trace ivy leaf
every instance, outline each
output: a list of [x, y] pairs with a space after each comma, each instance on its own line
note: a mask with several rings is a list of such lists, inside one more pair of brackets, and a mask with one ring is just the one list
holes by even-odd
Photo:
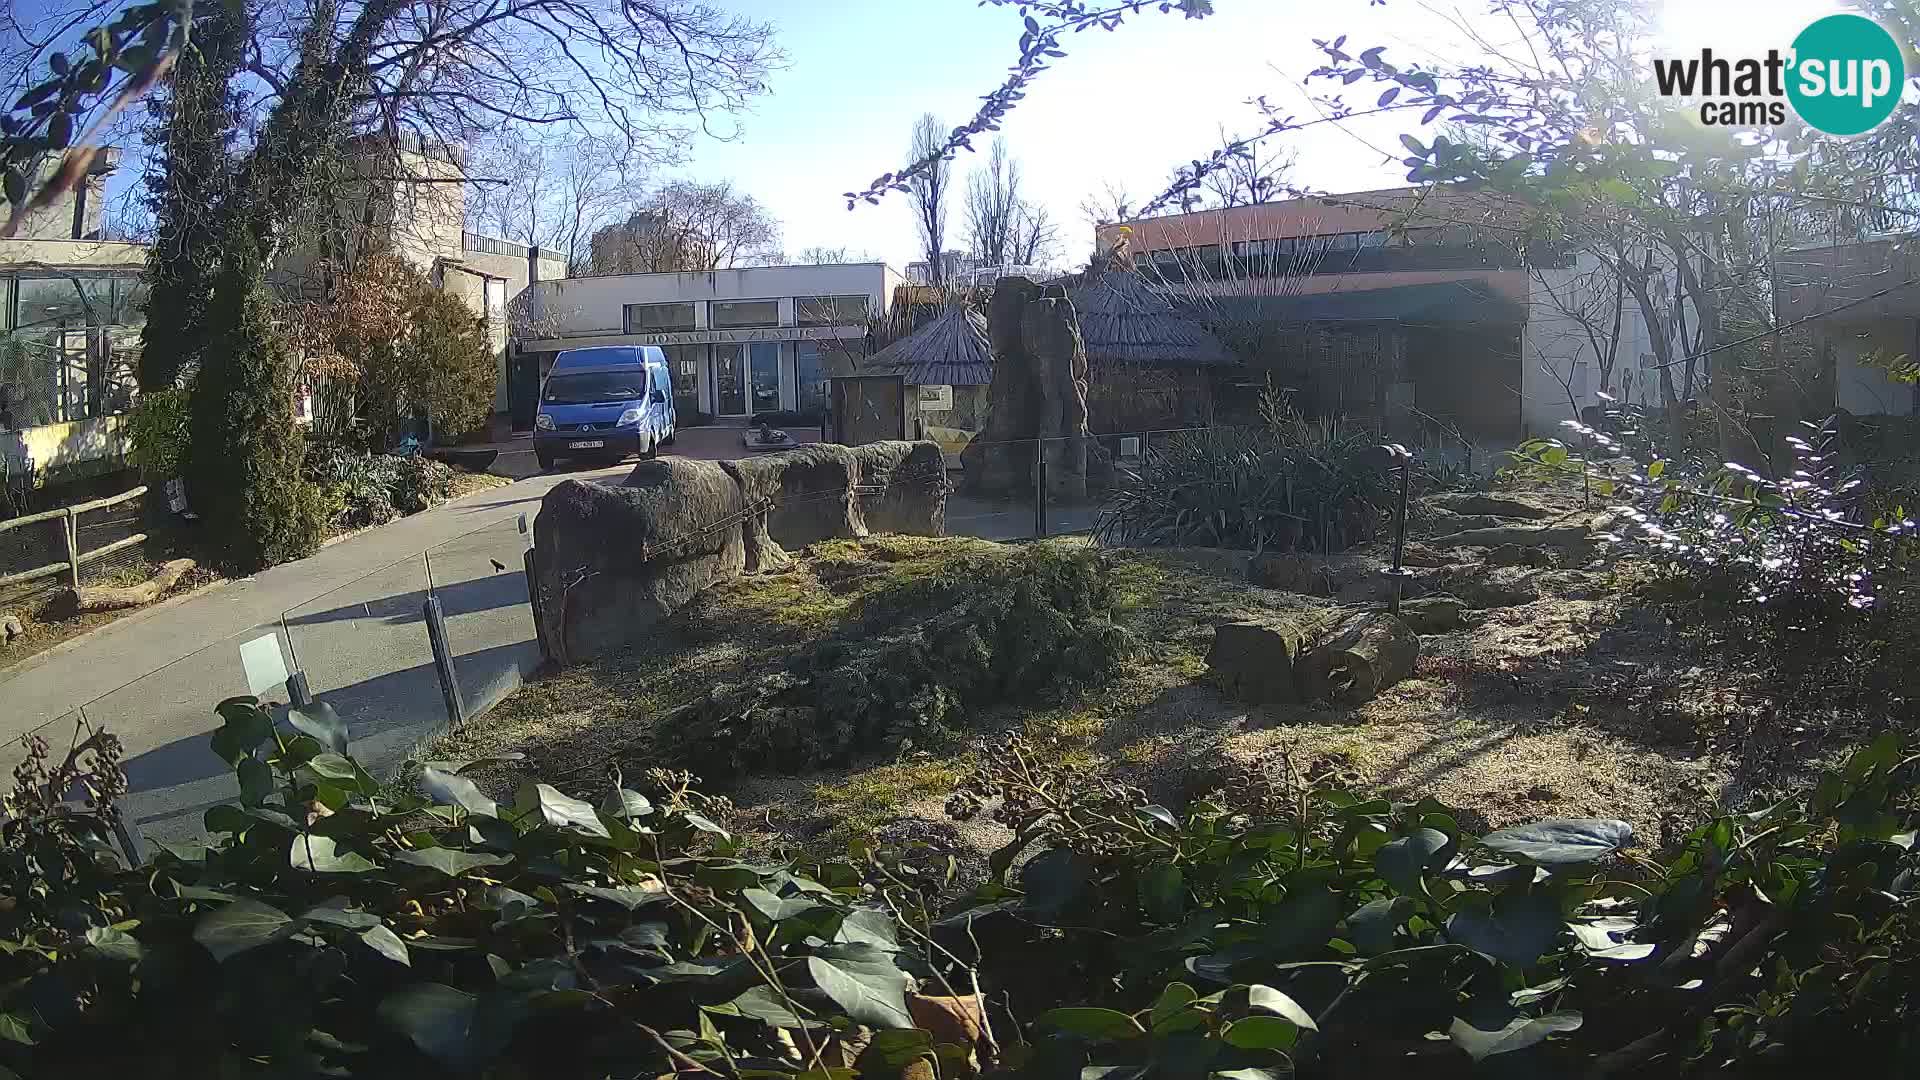
[[300, 917], [303, 922], [314, 922], [341, 927], [345, 929], [362, 930], [380, 925], [379, 917], [368, 912], [348, 910], [337, 906], [320, 906], [308, 910]]
[[36, 1041], [31, 1032], [30, 1022], [16, 1013], [0, 1013], [0, 1039], [26, 1045], [35, 1045]]
[[111, 927], [93, 927], [88, 929], [85, 936], [87, 943], [104, 956], [126, 963], [139, 963], [143, 954], [142, 945], [137, 939], [121, 930]]
[[1140, 876], [1138, 885], [1141, 905], [1148, 915], [1159, 922], [1177, 922], [1182, 913], [1186, 896], [1183, 871], [1173, 863], [1161, 862], [1150, 867]]
[[1310, 1014], [1293, 999], [1281, 991], [1265, 985], [1255, 984], [1249, 987], [1248, 1003], [1250, 1007], [1272, 1013], [1285, 1019], [1295, 1026], [1309, 1030], [1318, 1030], [1317, 1024]]
[[1581, 1027], [1583, 1018], [1579, 1012], [1561, 1011], [1537, 1018], [1518, 1017], [1504, 1027], [1494, 1031], [1485, 1031], [1456, 1018], [1448, 1030], [1449, 1038], [1477, 1061], [1496, 1055], [1520, 1050], [1540, 1042], [1556, 1032], [1571, 1032]]
[[617, 903], [631, 912], [644, 905], [667, 899], [664, 886], [654, 883], [649, 888], [631, 888], [627, 887], [611, 888], [581, 885], [576, 883], [567, 883], [567, 889], [581, 895]]
[[878, 1028], [912, 1028], [914, 1024], [904, 1000], [909, 977], [895, 965], [889, 953], [869, 945], [847, 944], [821, 949], [807, 959], [808, 969], [818, 987], [854, 1021]]
[[699, 831], [720, 836], [724, 840], [731, 840], [730, 832], [702, 815], [691, 812], [687, 812], [682, 815], [686, 822]]
[[481, 757], [424, 761], [423, 767], [450, 774], [459, 774], [486, 764], [519, 762], [525, 760], [525, 754], [520, 752], [504, 752]]
[[1377, 101], [1377, 107], [1385, 107], [1391, 104], [1397, 97], [1400, 92], [1400, 87], [1394, 86], [1382, 93]]
[[1609, 819], [1554, 818], [1527, 825], [1498, 830], [1482, 838], [1483, 846], [1510, 856], [1522, 857], [1536, 864], [1551, 867], [1582, 864], [1607, 856], [1633, 842], [1633, 827], [1625, 821]]
[[404, 966], [410, 966], [410, 955], [404, 942], [390, 929], [383, 924], [377, 924], [363, 932], [360, 936], [361, 941], [376, 952]]
[[434, 870], [450, 878], [475, 868], [509, 865], [514, 860], [504, 856], [472, 853], [444, 847], [434, 847], [399, 852], [393, 855], [391, 861]]
[[1231, 1023], [1222, 1034], [1223, 1041], [1236, 1048], [1250, 1050], [1285, 1050], [1292, 1047], [1299, 1037], [1299, 1028], [1289, 1020], [1274, 1016], [1249, 1016]]
[[260, 901], [243, 898], [211, 911], [200, 919], [193, 932], [194, 939], [209, 951], [217, 961], [223, 961], [241, 952], [277, 941], [291, 934], [296, 925], [293, 919], [277, 909]]
[[1069, 1007], [1049, 1010], [1036, 1020], [1038, 1025], [1082, 1036], [1097, 1041], [1111, 1041], [1129, 1039], [1145, 1032], [1129, 1014], [1109, 1009], [1089, 1007]]
[[458, 805], [472, 814], [488, 818], [498, 818], [498, 806], [471, 781], [459, 776], [430, 767], [423, 769], [421, 777], [421, 786], [435, 803], [442, 805]]
[[816, 901], [802, 898], [785, 898], [777, 896], [763, 888], [752, 887], [741, 890], [740, 898], [772, 922], [778, 922], [813, 911], [823, 906]]
[[1347, 917], [1347, 936], [1362, 955], [1373, 956], [1391, 951], [1395, 930], [1413, 911], [1416, 902], [1408, 896], [1377, 899], [1366, 904]]
[[[388, 1027], [408, 1037], [420, 1051], [449, 1067], [464, 1068], [484, 1059], [488, 1048], [481, 1045], [484, 1029], [477, 1024], [481, 1010], [476, 996], [439, 983], [424, 983], [406, 987], [386, 997], [377, 1008], [377, 1015]], [[510, 1033], [495, 1033], [495, 1039]]]
[[1400, 138], [1402, 142], [1415, 157], [1424, 159], [1428, 154], [1428, 149], [1420, 140], [1409, 134], [1402, 134]]
[[341, 851], [332, 837], [314, 834], [295, 837], [289, 849], [288, 862], [291, 868], [319, 873], [359, 873], [376, 869], [375, 864], [360, 854], [351, 850]]
[[1421, 828], [1381, 846], [1374, 856], [1374, 865], [1377, 873], [1400, 893], [1410, 896], [1420, 896], [1424, 894], [1423, 873], [1450, 844], [1451, 840], [1444, 832], [1429, 828]]
[[273, 791], [273, 772], [267, 764], [253, 757], [242, 757], [237, 765], [236, 769], [243, 805], [255, 807], [260, 806]]
[[333, 753], [345, 756], [349, 740], [349, 729], [330, 704], [324, 701], [315, 701], [305, 707], [290, 707], [286, 714], [287, 721], [297, 730], [315, 739]]
[[723, 1005], [705, 1007], [707, 1011], [715, 1014], [741, 1016], [760, 1020], [772, 1026], [784, 1028], [798, 1028], [808, 1026], [807, 1020], [796, 1014], [769, 985], [756, 986]]
[[1021, 871], [1020, 885], [1026, 894], [1026, 907], [1045, 916], [1057, 916], [1081, 893], [1091, 873], [1091, 866], [1085, 858], [1067, 849], [1052, 849], [1032, 858]]
[[898, 930], [890, 914], [877, 908], [867, 907], [855, 907], [842, 921], [836, 935], [836, 940], [843, 943], [868, 945], [889, 951], [898, 950]]
[[546, 824], [567, 831], [609, 840], [611, 835], [590, 804], [567, 796], [548, 784], [537, 783], [521, 787], [516, 805], [537, 808]]
[[1527, 967], [1536, 963], [1541, 955], [1552, 949], [1565, 929], [1557, 903], [1549, 897], [1532, 893], [1509, 893], [1497, 895], [1490, 910], [1469, 909], [1457, 912], [1446, 921], [1447, 934], [1457, 943], [1515, 967]]
[[609, 795], [600, 808], [602, 814], [612, 818], [628, 819], [650, 815], [654, 811], [651, 802], [644, 796], [636, 792], [623, 788]]

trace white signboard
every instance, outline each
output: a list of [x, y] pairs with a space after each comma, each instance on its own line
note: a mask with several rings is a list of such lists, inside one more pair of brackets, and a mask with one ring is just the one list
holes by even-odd
[[249, 693], [262, 699], [275, 688], [283, 688], [289, 676], [276, 633], [270, 633], [243, 643], [240, 648], [240, 656], [248, 683]]
[[916, 388], [918, 392], [918, 406], [921, 411], [944, 411], [953, 409], [953, 388], [949, 385], [924, 385]]

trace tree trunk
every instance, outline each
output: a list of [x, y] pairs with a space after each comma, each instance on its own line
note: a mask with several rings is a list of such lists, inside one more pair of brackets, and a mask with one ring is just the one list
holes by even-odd
[[1229, 697], [1257, 704], [1292, 703], [1299, 700], [1295, 677], [1295, 662], [1303, 637], [1299, 628], [1247, 622], [1218, 625], [1206, 662], [1210, 672]]
[[1384, 689], [1411, 675], [1419, 652], [1419, 639], [1412, 629], [1397, 616], [1382, 612], [1365, 612], [1351, 616], [1326, 640], [1304, 652], [1298, 659], [1295, 670], [1300, 696], [1307, 701], [1326, 700], [1338, 705], [1353, 706], [1371, 700]]

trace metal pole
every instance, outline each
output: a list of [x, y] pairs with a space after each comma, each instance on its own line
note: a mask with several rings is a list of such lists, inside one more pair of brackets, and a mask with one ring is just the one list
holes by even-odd
[[423, 606], [435, 666], [438, 676], [449, 721], [449, 730], [457, 730], [464, 719], [464, 708], [446, 637], [443, 613], [437, 596], [429, 595]]
[[291, 705], [297, 708], [305, 708], [313, 703], [307, 678], [304, 671], [295, 671], [288, 678], [285, 683]]
[[1046, 475], [1044, 453], [1044, 440], [1036, 437], [1033, 475], [1035, 486], [1035, 536], [1042, 539], [1048, 535], [1046, 520]]
[[528, 593], [529, 608], [533, 618], [537, 641], [543, 660], [558, 662], [547, 639], [541, 614], [536, 605], [536, 584], [538, 580], [535, 569], [535, 551], [529, 547], [523, 554], [523, 562]]
[[1409, 498], [1411, 453], [1401, 444], [1388, 444], [1382, 447], [1388, 454], [1393, 467], [1398, 469], [1399, 483], [1394, 520], [1394, 541], [1391, 567], [1388, 571], [1390, 583], [1388, 611], [1395, 614], [1399, 613], [1404, 580], [1408, 576], [1403, 564], [1408, 496]]

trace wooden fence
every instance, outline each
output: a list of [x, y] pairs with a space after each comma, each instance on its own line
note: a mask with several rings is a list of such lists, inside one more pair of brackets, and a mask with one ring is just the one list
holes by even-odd
[[120, 494], [67, 507], [24, 516], [0, 522], [0, 532], [62, 518], [67, 559], [40, 567], [0, 577], [0, 588], [15, 586], [66, 573], [69, 585], [77, 589], [80, 581], [80, 569], [83, 564], [144, 542], [148, 538], [146, 533], [138, 532], [90, 551], [80, 552], [78, 544], [78, 520], [82, 515], [115, 506], [144, 495], [148, 490], [145, 485]]

